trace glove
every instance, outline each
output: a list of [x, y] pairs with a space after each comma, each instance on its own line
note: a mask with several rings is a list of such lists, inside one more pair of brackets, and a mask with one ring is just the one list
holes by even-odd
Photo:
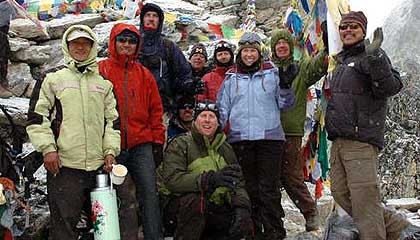
[[290, 88], [293, 81], [297, 75], [299, 70], [299, 69], [298, 65], [294, 62], [290, 64], [289, 65], [286, 69], [282, 68], [279, 68], [279, 74], [280, 82], [279, 84], [280, 88], [284, 89], [288, 89]]
[[322, 39], [325, 51], [328, 53], [329, 48], [328, 47], [328, 34], [327, 21], [323, 21], [325, 22], [322, 22], [321, 26], [322, 34]]
[[226, 166], [222, 169], [219, 171], [211, 171], [207, 172], [205, 177], [203, 178], [207, 179], [207, 183], [203, 183], [207, 185], [208, 186], [203, 186], [203, 189], [207, 189], [208, 194], [209, 193], [213, 193], [218, 187], [225, 187], [229, 188], [233, 190], [235, 188], [235, 184], [239, 182], [242, 175], [241, 171], [241, 167], [237, 164], [232, 164]]
[[182, 85], [183, 90], [184, 94], [184, 96], [191, 96], [195, 95], [195, 82], [191, 79], [189, 79], [185, 81]]
[[250, 212], [248, 209], [239, 207], [235, 209], [235, 214], [234, 219], [229, 230], [229, 235], [230, 239], [240, 239], [240, 238], [249, 236], [251, 234], [252, 226], [252, 222]]
[[374, 35], [372, 43], [369, 43], [369, 40], [365, 41], [365, 50], [368, 56], [374, 56], [378, 55], [378, 51], [383, 41], [383, 33], [382, 28], [378, 28], [374, 31]]
[[197, 78], [196, 81], [195, 88], [194, 92], [196, 93], [194, 94], [202, 94], [205, 90], [205, 83], [201, 78]]
[[152, 143], [153, 161], [154, 159], [155, 164], [155, 168], [158, 168], [161, 163], [163, 160], [163, 144], [156, 143]]

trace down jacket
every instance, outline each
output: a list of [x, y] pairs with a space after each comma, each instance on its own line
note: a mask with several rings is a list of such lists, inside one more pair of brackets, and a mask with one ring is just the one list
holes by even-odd
[[335, 58], [337, 62], [337, 66], [332, 74], [331, 87], [331, 98], [328, 103], [326, 115], [326, 128], [328, 132], [328, 139], [333, 140], [336, 138], [343, 138], [355, 140], [372, 144], [382, 149], [384, 145], [384, 129], [387, 107], [387, 98], [396, 94], [401, 90], [403, 86], [398, 72], [392, 68], [391, 62], [383, 50], [379, 49], [378, 56], [367, 56], [364, 43], [363, 41], [339, 53]]

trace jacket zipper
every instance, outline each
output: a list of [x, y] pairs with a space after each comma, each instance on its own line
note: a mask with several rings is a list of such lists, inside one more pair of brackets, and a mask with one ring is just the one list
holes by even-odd
[[124, 140], [124, 149], [128, 149], [128, 133], [127, 135], [128, 129], [128, 118], [127, 114], [128, 108], [128, 67], [129, 59], [127, 56], [125, 65], [124, 84], [124, 101], [123, 112], [124, 126], [125, 126], [123, 134]]

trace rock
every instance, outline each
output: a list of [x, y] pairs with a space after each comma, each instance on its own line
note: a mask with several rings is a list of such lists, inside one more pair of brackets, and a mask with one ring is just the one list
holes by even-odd
[[27, 48], [31, 45], [29, 41], [26, 39], [17, 37], [15, 38], [9, 38], [9, 41], [11, 52], [16, 52], [22, 49], [26, 49]]
[[[27, 98], [23, 98], [14, 97], [6, 99], [0, 98], [0, 104], [4, 106], [12, 117], [15, 123], [16, 124], [22, 126], [26, 126], [27, 114], [29, 106], [29, 99]], [[2, 111], [0, 111], [0, 123], [3, 124], [9, 125], [10, 123], [9, 122]]]
[[226, 7], [234, 5], [239, 5], [243, 3], [243, 2], [247, 2], [244, 0], [222, 0], [223, 7], [224, 6]]
[[415, 198], [404, 198], [400, 199], [391, 199], [386, 201], [386, 205], [398, 209], [406, 209], [414, 212], [420, 209], [420, 200]]
[[203, 14], [204, 10], [203, 8], [197, 6], [187, 2], [179, 0], [173, 0], [169, 1], [165, 0], [152, 0], [154, 1], [149, 1], [156, 4], [162, 8], [165, 12], [178, 13], [182, 14], [199, 16]]
[[275, 9], [271, 8], [269, 8], [262, 11], [257, 11], [257, 24], [261, 24], [274, 17], [275, 17]]
[[[45, 73], [45, 72], [49, 72], [53, 69], [55, 69], [59, 67], [64, 66], [64, 55], [62, 49], [62, 43], [61, 39], [53, 39], [55, 40], [50, 40], [42, 43], [39, 45], [43, 46], [47, 46], [51, 47], [50, 56], [47, 61], [44, 62], [40, 67], [41, 71]], [[40, 78], [36, 78], [37, 81]]]
[[[43, 29], [46, 31], [43, 31], [36, 26], [31, 20], [27, 19], [17, 18], [19, 19], [12, 20], [10, 24], [10, 31], [14, 32], [18, 37], [28, 39], [45, 40], [51, 38], [48, 34], [46, 29]], [[48, 28], [46, 23], [45, 22], [41, 22], [42, 25], [46, 28]]]
[[64, 33], [70, 26], [78, 24], [86, 25], [92, 28], [96, 26], [98, 24], [104, 22], [104, 20], [100, 15], [96, 14], [81, 14], [77, 15], [71, 14], [67, 14], [62, 18], [58, 19], [54, 19], [49, 22], [48, 23], [48, 30], [49, 36], [53, 39], [57, 39], [61, 38]]
[[256, 5], [257, 12], [259, 10], [265, 10], [269, 8], [273, 8], [276, 9], [282, 6], [285, 2], [289, 2], [289, 0], [258, 0], [255, 5]]
[[22, 49], [16, 52], [13, 52], [10, 59], [13, 61], [20, 62], [25, 62], [27, 63], [39, 65], [44, 63], [49, 60], [51, 53], [52, 49], [51, 46], [40, 46], [34, 45], [36, 46], [29, 46], [28, 48]]
[[239, 17], [234, 15], [215, 15], [211, 16], [204, 22], [216, 24], [220, 24], [223, 26], [231, 27], [234, 28], [238, 22], [239, 21]]
[[7, 79], [8, 77], [9, 87], [10, 91], [15, 95], [13, 96], [23, 96], [31, 82], [34, 81], [31, 74], [29, 65], [25, 63], [13, 63], [8, 65], [8, 72]]
[[240, 9], [240, 5], [238, 4], [236, 5], [232, 5], [225, 7], [217, 9], [215, 9], [212, 11], [212, 15], [236, 15], [237, 13]]

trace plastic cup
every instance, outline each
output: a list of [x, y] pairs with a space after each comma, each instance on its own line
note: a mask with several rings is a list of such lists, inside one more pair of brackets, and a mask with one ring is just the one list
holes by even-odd
[[123, 183], [128, 172], [127, 168], [124, 165], [120, 164], [115, 164], [117, 165], [113, 165], [111, 177], [112, 177], [112, 180], [113, 184], [120, 185]]

